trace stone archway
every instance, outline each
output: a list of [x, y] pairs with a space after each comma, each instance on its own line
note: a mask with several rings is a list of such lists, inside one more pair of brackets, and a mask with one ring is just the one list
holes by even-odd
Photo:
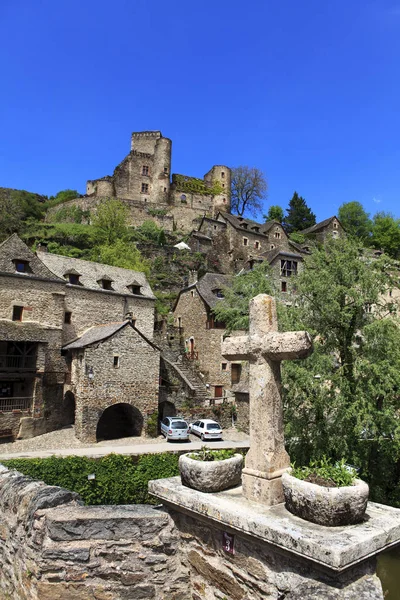
[[75, 413], [76, 409], [75, 396], [71, 391], [67, 391], [64, 396], [63, 409], [63, 420], [64, 426], [71, 425], [75, 423]]
[[165, 417], [170, 416], [176, 416], [177, 414], [176, 408], [174, 404], [172, 402], [168, 401], [164, 401], [159, 403], [159, 410], [158, 412], [160, 421], [162, 421]]
[[100, 418], [97, 425], [96, 436], [97, 441], [108, 440], [141, 435], [143, 427], [143, 416], [138, 409], [126, 403], [118, 403], [105, 409]]

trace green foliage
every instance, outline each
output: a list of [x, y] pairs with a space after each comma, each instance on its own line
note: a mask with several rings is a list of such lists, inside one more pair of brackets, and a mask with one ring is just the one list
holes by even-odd
[[204, 461], [208, 462], [225, 460], [233, 457], [236, 451], [232, 449], [211, 450], [206, 447], [208, 446], [202, 446], [200, 450], [196, 453], [188, 454], [188, 457], [194, 460], [200, 461]]
[[178, 174], [174, 174], [172, 179], [172, 183], [176, 185], [176, 190], [183, 192], [204, 195], [218, 195], [223, 193], [226, 191], [224, 189], [218, 181], [213, 181], [211, 186], [206, 185], [205, 180], [197, 178]]
[[71, 206], [65, 206], [61, 208], [54, 213], [51, 213], [48, 217], [48, 222], [60, 223], [67, 222], [75, 223], [80, 224], [84, 221], [87, 221], [90, 217], [90, 211], [85, 211], [77, 205], [73, 205]]
[[340, 462], [333, 463], [324, 456], [319, 461], [311, 460], [308, 466], [299, 467], [293, 466], [291, 473], [292, 476], [302, 480], [312, 480], [316, 476], [337, 487], [349, 486], [352, 485], [357, 473], [354, 468], [348, 466], [344, 458]]
[[284, 219], [284, 211], [281, 206], [277, 205], [273, 205], [269, 207], [268, 214], [263, 217], [266, 221], [277, 221], [280, 223], [282, 223]]
[[306, 239], [306, 236], [298, 232], [291, 232], [289, 236], [290, 240], [291, 240], [296, 243], [301, 244], [305, 243]]
[[93, 249], [91, 260], [101, 263], [133, 270], [149, 274], [150, 270], [150, 267], [147, 260], [143, 259], [141, 254], [134, 243], [123, 239], [119, 239], [110, 244], [105, 244], [97, 246]]
[[274, 287], [271, 268], [266, 262], [258, 265], [252, 270], [242, 274], [238, 275], [233, 278], [231, 287], [224, 288], [224, 299], [219, 301], [214, 308], [213, 311], [218, 321], [225, 323], [227, 331], [239, 329], [248, 329], [249, 321], [249, 300], [260, 293], [270, 294], [274, 294]]
[[232, 169], [231, 180], [231, 212], [242, 216], [246, 210], [253, 214], [257, 214], [262, 208], [262, 203], [266, 196], [268, 187], [266, 178], [262, 171], [258, 168], [245, 166], [240, 166]]
[[290, 200], [288, 209], [286, 210], [287, 214], [284, 220], [284, 226], [288, 234], [305, 229], [316, 224], [316, 219], [315, 215], [307, 205], [305, 199], [302, 197], [295, 191], [291, 200]]
[[47, 207], [52, 207], [70, 200], [76, 199], [81, 197], [77, 190], [66, 189], [58, 192], [55, 196], [51, 196], [48, 201]]
[[128, 232], [127, 225], [128, 208], [122, 202], [114, 198], [109, 198], [100, 202], [97, 208], [96, 214], [93, 218], [92, 222], [95, 232], [95, 240], [99, 245], [112, 244], [126, 237]]
[[338, 217], [347, 234], [360, 240], [360, 241], [367, 242], [371, 234], [371, 223], [368, 212], [366, 213], [361, 203], [353, 200], [352, 202], [344, 203], [339, 207]]
[[158, 423], [158, 412], [153, 412], [148, 418], [147, 422], [147, 426], [146, 430], [149, 437], [155, 438], [157, 437], [159, 432]]
[[[179, 474], [178, 465], [178, 455], [171, 453], [145, 455], [138, 457], [132, 457], [115, 454], [111, 454], [100, 459], [74, 456], [63, 458], [54, 456], [42, 459], [15, 459], [2, 462], [9, 468], [15, 469], [32, 478], [42, 480], [49, 485], [56, 485], [77, 492], [82, 498], [86, 505], [98, 505], [107, 504], [112, 505], [125, 504], [156, 503], [149, 495], [147, 490], [148, 480], [175, 476]], [[88, 480], [88, 474], [95, 474], [95, 480]]]
[[168, 214], [168, 209], [158, 209], [150, 207], [148, 207], [147, 210], [148, 214], [152, 216], [157, 216], [162, 217]]
[[[298, 275], [296, 305], [280, 308], [280, 326], [285, 330], [307, 330], [315, 336], [313, 354], [306, 360], [284, 362], [282, 369], [286, 430], [290, 455], [299, 465], [320, 459], [325, 455], [334, 462], [344, 458], [360, 468], [360, 476], [369, 482], [373, 500], [400, 506], [400, 425], [398, 416], [400, 408], [400, 330], [397, 321], [390, 316], [393, 305], [389, 297], [385, 302], [385, 292], [395, 284], [391, 279], [393, 266], [387, 257], [372, 261], [366, 261], [361, 250], [354, 241], [341, 239], [330, 241], [306, 258], [304, 271]], [[367, 312], [372, 304], [375, 308], [373, 312]]]
[[145, 241], [150, 241], [158, 244], [160, 237], [162, 231], [164, 234], [164, 240], [165, 238], [165, 233], [163, 229], [158, 226], [155, 222], [151, 220], [146, 220], [141, 226], [137, 227], [134, 233], [135, 235], [135, 239]]
[[378, 249], [383, 249], [386, 253], [395, 258], [400, 258], [400, 219], [396, 219], [392, 214], [384, 212], [378, 212], [373, 216], [372, 231], [372, 237], [371, 242], [374, 247]]
[[43, 196], [22, 190], [16, 190], [8, 188], [0, 188], [0, 241], [15, 232], [20, 233], [24, 230], [26, 221], [30, 219], [41, 220], [44, 216], [47, 198]]

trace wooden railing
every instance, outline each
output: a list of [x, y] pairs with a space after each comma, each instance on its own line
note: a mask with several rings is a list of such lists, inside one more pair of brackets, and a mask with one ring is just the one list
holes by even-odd
[[15, 370], [35, 370], [36, 368], [37, 359], [36, 356], [12, 355], [0, 355], [0, 370], [8, 370], [6, 371]]
[[32, 397], [11, 397], [9, 398], [0, 398], [0, 412], [8, 412], [19, 411], [30, 412], [32, 407], [33, 399]]

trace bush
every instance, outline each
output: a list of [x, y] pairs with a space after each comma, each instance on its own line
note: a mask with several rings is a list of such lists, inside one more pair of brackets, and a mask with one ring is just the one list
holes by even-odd
[[[30, 477], [44, 481], [47, 485], [56, 485], [78, 493], [86, 505], [93, 505], [150, 504], [157, 504], [156, 500], [150, 497], [147, 489], [149, 480], [175, 476], [179, 474], [178, 465], [178, 455], [171, 453], [164, 453], [137, 457], [112, 454], [99, 459], [74, 456], [63, 458], [55, 456], [43, 459], [14, 459], [2, 462], [10, 469], [15, 469]], [[88, 474], [94, 474], [96, 479], [88, 480]]]
[[347, 465], [344, 459], [334, 464], [324, 457], [319, 461], [310, 461], [309, 466], [299, 467], [295, 467], [293, 464], [291, 475], [299, 479], [322, 485], [326, 485], [330, 487], [339, 487], [352, 485], [356, 475], [356, 471], [354, 468]]

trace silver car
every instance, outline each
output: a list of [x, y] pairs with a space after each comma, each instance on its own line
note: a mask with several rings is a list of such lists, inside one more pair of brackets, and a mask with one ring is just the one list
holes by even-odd
[[161, 433], [165, 436], [167, 441], [172, 440], [182, 440], [186, 441], [189, 440], [189, 427], [186, 421], [179, 417], [165, 417], [161, 423]]

